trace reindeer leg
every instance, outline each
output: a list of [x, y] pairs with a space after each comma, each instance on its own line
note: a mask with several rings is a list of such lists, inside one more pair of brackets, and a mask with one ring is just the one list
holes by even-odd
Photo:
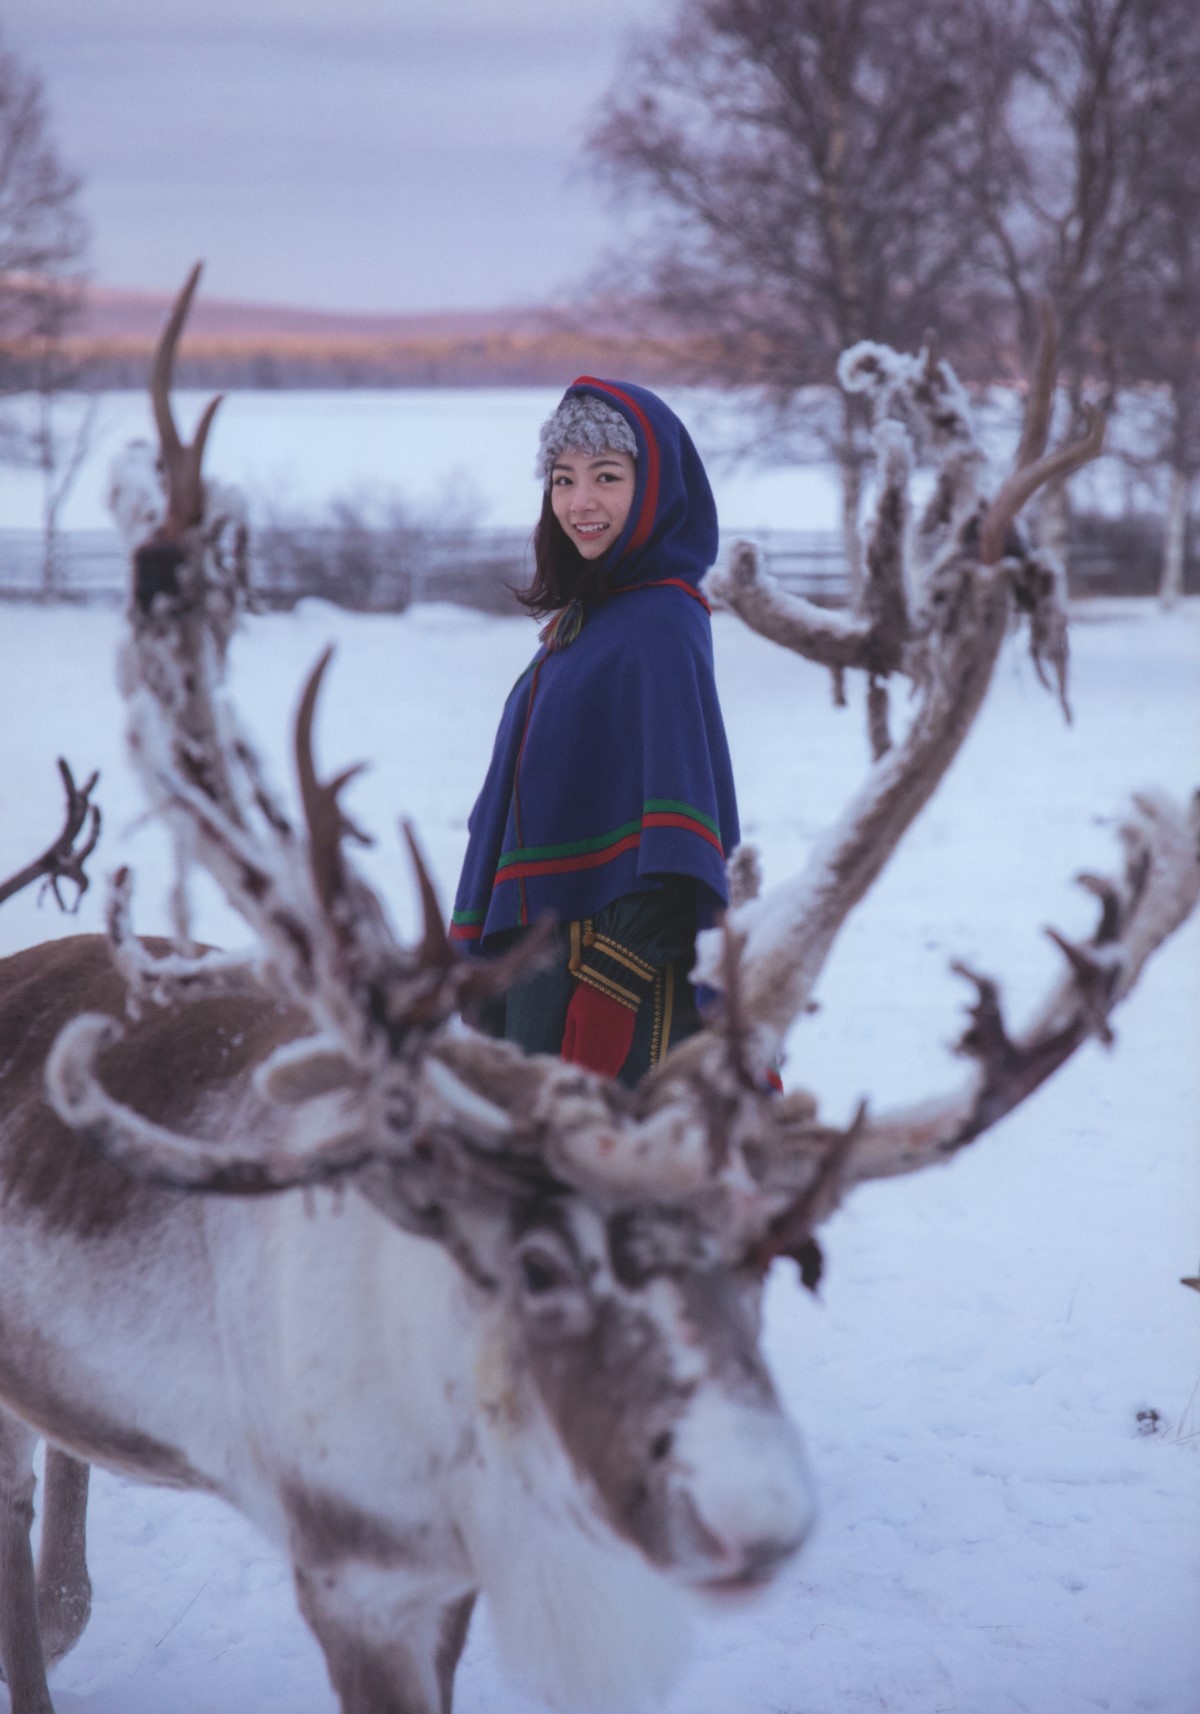
[[86, 1515], [90, 1466], [59, 1449], [47, 1447], [43, 1491], [41, 1541], [37, 1577], [38, 1607], [43, 1648], [47, 1662], [54, 1662], [67, 1653], [79, 1639], [90, 1617], [91, 1586], [86, 1563]]
[[34, 1473], [32, 1460], [37, 1436], [23, 1424], [0, 1411], [0, 1666], [8, 1682], [12, 1714], [54, 1714], [47, 1683], [39, 1626], [37, 1597], [30, 1534], [33, 1518]]
[[[454, 1672], [465, 1640], [475, 1595], [471, 1594], [449, 1603], [426, 1599], [392, 1606], [384, 1623], [372, 1602], [368, 1616], [361, 1611], [362, 1567], [354, 1567], [360, 1575], [343, 1580], [340, 1570], [296, 1568], [296, 1585], [300, 1610], [323, 1648], [329, 1675], [343, 1714], [451, 1714]], [[357, 1601], [347, 1586], [353, 1580]]]
[[465, 1644], [476, 1600], [475, 1592], [445, 1606], [441, 1611], [440, 1638], [436, 1659], [436, 1664], [442, 1701], [440, 1714], [451, 1714], [455, 1672]]

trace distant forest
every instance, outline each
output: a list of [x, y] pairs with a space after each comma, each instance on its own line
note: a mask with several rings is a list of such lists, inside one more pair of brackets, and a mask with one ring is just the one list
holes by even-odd
[[[202, 388], [235, 389], [559, 385], [577, 373], [634, 374], [654, 384], [696, 378], [696, 363], [677, 343], [626, 330], [611, 316], [598, 327], [586, 317], [545, 310], [452, 311], [402, 315], [356, 315], [217, 301], [200, 303], [177, 363], [177, 384]], [[85, 294], [76, 318], [63, 339], [66, 366], [88, 391], [143, 386], [169, 303], [165, 295], [92, 289]]]
[[[177, 385], [213, 389], [256, 389], [561, 385], [577, 373], [630, 374], [658, 383], [687, 379], [684, 362], [650, 342], [610, 340], [590, 341], [562, 334], [453, 334], [382, 340], [283, 336], [190, 340], [177, 363]], [[69, 342], [80, 388], [94, 390], [144, 387], [152, 353], [151, 341], [95, 341], [77, 337]]]
[[[624, 309], [454, 311], [399, 315], [359, 315], [202, 300], [177, 361], [176, 384], [204, 389], [560, 386], [576, 374], [629, 375], [651, 385], [728, 382], [727, 354], [627, 304]], [[89, 391], [143, 387], [169, 303], [166, 294], [90, 289], [63, 340], [63, 366], [77, 387]], [[971, 338], [960, 341], [958, 369], [965, 379], [992, 383], [1021, 372], [1017, 354], [1007, 349], [999, 308], [993, 325], [980, 305]], [[831, 379], [814, 360], [809, 381]]]

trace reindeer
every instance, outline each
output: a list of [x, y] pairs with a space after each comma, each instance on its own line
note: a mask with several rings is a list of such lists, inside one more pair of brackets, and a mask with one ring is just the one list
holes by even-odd
[[[1018, 536], [1016, 516], [1041, 484], [1096, 455], [1102, 428], [1046, 456], [1053, 353], [1039, 367], [1014, 473], [989, 505], [975, 495], [981, 460], [964, 399], [946, 363], [861, 345], [843, 359], [842, 382], [874, 398], [882, 475], [865, 611], [833, 616], [779, 592], [742, 545], [713, 591], [758, 629], [835, 671], [866, 671], [875, 767], [802, 876], [759, 898], [750, 853], [734, 862], [739, 903], [701, 945], [700, 972], [721, 995], [709, 1028], [678, 1048], [633, 1091], [478, 1033], [469, 1020], [539, 957], [538, 934], [493, 966], [459, 961], [410, 832], [424, 931], [406, 945], [351, 862], [341, 793], [353, 770], [324, 781], [314, 761], [315, 712], [327, 656], [306, 683], [294, 729], [301, 821], [274, 792], [222, 689], [225, 649], [244, 591], [244, 531], [232, 500], [200, 475], [212, 404], [191, 447], [181, 443], [169, 406], [170, 370], [198, 270], [165, 328], [152, 383], [165, 493], [130, 465], [116, 496], [134, 539], [130, 633], [121, 664], [131, 747], [153, 807], [172, 824], [186, 858], [215, 877], [257, 936], [253, 961], [133, 935], [130, 876], [113, 877], [107, 934], [38, 946], [0, 965], [4, 1101], [0, 1146], [0, 1654], [16, 1714], [49, 1714], [44, 1657], [72, 1643], [86, 1617], [80, 1461], [223, 1496], [282, 1547], [345, 1714], [446, 1714], [474, 1598], [486, 1594], [503, 1652], [558, 1706], [632, 1708], [660, 1694], [678, 1662], [694, 1593], [755, 1586], [800, 1548], [813, 1519], [812, 1481], [757, 1348], [760, 1287], [773, 1260], [791, 1256], [815, 1284], [818, 1225], [856, 1184], [945, 1161], [1023, 1099], [1107, 1020], [1200, 893], [1197, 812], [1145, 800], [1128, 823], [1123, 877], [1088, 880], [1102, 907], [1089, 944], [1067, 944], [1064, 976], [1027, 1032], [1009, 1035], [994, 985], [981, 976], [964, 1048], [975, 1064], [965, 1088], [916, 1109], [825, 1125], [805, 1093], [771, 1094], [761, 1076], [807, 1003], [836, 934], [944, 773], [977, 712], [1014, 608], [1030, 614], [1036, 659], [1065, 682], [1065, 634], [1057, 578]], [[48, 1487], [41, 1574], [30, 1554], [33, 1443], [40, 1433], [76, 1484]], [[907, 501], [913, 433], [939, 464], [938, 490], [912, 532]], [[909, 678], [916, 708], [899, 743], [889, 737], [887, 678]]]

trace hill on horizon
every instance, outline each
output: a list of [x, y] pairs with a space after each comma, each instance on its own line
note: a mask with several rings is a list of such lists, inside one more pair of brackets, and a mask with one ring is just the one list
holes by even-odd
[[[335, 340], [385, 340], [541, 331], [562, 315], [547, 307], [501, 307], [485, 310], [430, 310], [417, 312], [363, 313], [207, 297], [199, 293], [188, 319], [188, 336], [213, 339], [312, 338]], [[171, 293], [141, 289], [90, 285], [85, 290], [79, 336], [91, 340], [156, 339], [174, 299]]]
[[[500, 306], [493, 310], [454, 310], [365, 314], [210, 298], [197, 295], [175, 366], [179, 385], [223, 388], [541, 385], [561, 383], [569, 374], [635, 372], [661, 382], [682, 379], [683, 363], [661, 343], [624, 331], [612, 315], [585, 326], [585, 312], [550, 306]], [[143, 385], [149, 360], [173, 301], [171, 293], [91, 285], [84, 294], [82, 312], [69, 341], [89, 389]]]

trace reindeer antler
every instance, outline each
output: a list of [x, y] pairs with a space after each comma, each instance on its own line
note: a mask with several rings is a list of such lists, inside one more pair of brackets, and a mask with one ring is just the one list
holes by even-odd
[[1045, 450], [1052, 414], [1057, 375], [1058, 330], [1053, 305], [1047, 297], [1040, 301], [1041, 332], [1033, 377], [1026, 403], [1022, 433], [1009, 475], [987, 509], [980, 530], [980, 559], [985, 566], [997, 563], [1004, 553], [1008, 532], [1025, 505], [1040, 488], [1057, 479], [1064, 479], [1101, 453], [1106, 427], [1104, 415], [1096, 406], [1084, 406], [1086, 429], [1081, 439], [1047, 456]]
[[[807, 605], [773, 590], [743, 547], [735, 573], [719, 581], [718, 592], [764, 634], [825, 665], [858, 667], [872, 676], [897, 670], [912, 680], [919, 698], [907, 732], [895, 749], [875, 740], [876, 765], [836, 831], [796, 880], [731, 914], [733, 922], [747, 933], [743, 987], [745, 1011], [777, 1042], [807, 1003], [830, 947], [845, 918], [876, 878], [956, 755], [984, 698], [1016, 599], [1032, 613], [1035, 642], [1066, 634], [1055, 579], [1020, 546], [1011, 570], [999, 579], [994, 573], [1020, 509], [1044, 482], [1078, 468], [1099, 452], [1104, 423], [1094, 416], [1085, 439], [1048, 456], [1043, 452], [1053, 394], [1056, 332], [1052, 315], [1047, 312], [1015, 468], [980, 521], [973, 487], [981, 456], [961, 389], [944, 361], [904, 357], [868, 342], [846, 354], [838, 368], [844, 384], [873, 394], [882, 478], [864, 614], [832, 627], [825, 613], [810, 625]], [[927, 424], [926, 439], [940, 467], [937, 511], [953, 531], [923, 525], [918, 537], [934, 556], [903, 573], [905, 491], [910, 467], [904, 423]], [[701, 955], [701, 978], [720, 986], [720, 951], [714, 940]], [[879, 690], [867, 699], [869, 716], [879, 725]], [[899, 591], [912, 589], [916, 608], [909, 617]]]
[[1110, 1015], [1135, 985], [1149, 956], [1186, 920], [1200, 899], [1200, 795], [1184, 810], [1164, 797], [1137, 797], [1121, 830], [1125, 851], [1124, 873], [1115, 879], [1080, 876], [1078, 881], [1101, 902], [1100, 918], [1090, 940], [1079, 946], [1048, 930], [1066, 958], [1066, 970], [1026, 1030], [1014, 1037], [1005, 1025], [997, 984], [958, 964], [955, 969], [975, 986], [976, 998], [957, 1052], [974, 1062], [975, 1072], [963, 1090], [908, 1110], [882, 1114], [863, 1125], [846, 1161], [843, 1189], [869, 1179], [907, 1173], [952, 1157], [1024, 1100], [1091, 1036], [1111, 1044]]
[[198, 524], [204, 512], [204, 493], [201, 468], [207, 436], [223, 396], [217, 393], [204, 408], [191, 446], [183, 443], [175, 424], [171, 402], [172, 371], [177, 346], [204, 264], [196, 262], [174, 304], [159, 341], [153, 363], [150, 394], [168, 486], [168, 508], [166, 532], [172, 539]]
[[364, 771], [365, 763], [352, 764], [327, 783], [320, 782], [313, 757], [312, 738], [316, 706], [323, 679], [333, 655], [332, 644], [324, 650], [305, 683], [295, 723], [294, 746], [297, 776], [308, 834], [310, 867], [317, 896], [327, 912], [345, 885], [342, 842], [348, 837], [363, 845], [371, 844], [370, 838], [347, 817], [340, 803], [341, 792]]
[[981, 527], [980, 542], [980, 560], [985, 565], [995, 565], [1003, 555], [1009, 529], [1023, 508], [1038, 490], [1056, 479], [1064, 479], [1098, 456], [1103, 449], [1106, 427], [1105, 414], [1094, 406], [1084, 405], [1085, 433], [1078, 441], [1057, 451], [1014, 469], [989, 507]]
[[[68, 763], [61, 757], [56, 761], [67, 799], [65, 819], [61, 832], [39, 857], [0, 884], [0, 904], [40, 878], [45, 878], [61, 909], [76, 910], [89, 884], [84, 865], [98, 843], [101, 827], [101, 813], [98, 805], [91, 802], [91, 795], [100, 777], [94, 770], [81, 787], [77, 786]], [[78, 888], [73, 905], [67, 907], [59, 891], [59, 884], [66, 880]], [[86, 826], [87, 830], [82, 845], [77, 848], [75, 843]]]

